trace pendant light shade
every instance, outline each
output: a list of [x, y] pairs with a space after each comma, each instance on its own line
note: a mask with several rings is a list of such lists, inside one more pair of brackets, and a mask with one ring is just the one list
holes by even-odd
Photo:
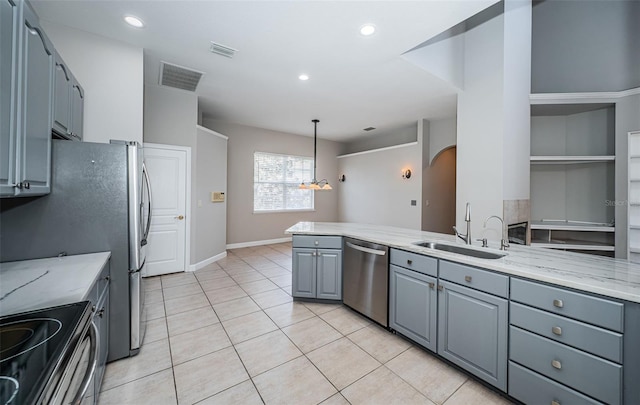
[[323, 190], [332, 190], [332, 188], [328, 181], [325, 179], [318, 181], [316, 179], [316, 167], [317, 145], [317, 125], [319, 122], [318, 118], [311, 121], [314, 123], [314, 142], [313, 173], [313, 179], [309, 184], [305, 184], [305, 182], [302, 182], [299, 187], [301, 189], [308, 189], [320, 191]]

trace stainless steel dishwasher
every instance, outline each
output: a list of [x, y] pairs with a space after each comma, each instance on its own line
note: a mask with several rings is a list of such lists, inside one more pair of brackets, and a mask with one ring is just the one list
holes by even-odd
[[386, 246], [349, 238], [345, 238], [343, 269], [343, 303], [384, 326], [388, 326], [388, 279], [389, 275], [388, 256], [388, 247]]

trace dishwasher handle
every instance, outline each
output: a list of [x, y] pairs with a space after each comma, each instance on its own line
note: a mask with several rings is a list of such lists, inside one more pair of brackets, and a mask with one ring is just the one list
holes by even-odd
[[386, 255], [386, 251], [369, 248], [357, 245], [354, 244], [350, 242], [346, 242], [346, 245], [351, 248], [367, 253], [382, 256]]

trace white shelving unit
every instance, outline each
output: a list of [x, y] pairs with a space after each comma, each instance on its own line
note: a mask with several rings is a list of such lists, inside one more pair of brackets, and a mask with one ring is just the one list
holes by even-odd
[[640, 263], [640, 131], [635, 131], [628, 134], [628, 201], [629, 205], [628, 212], [628, 249], [627, 256], [630, 261]]
[[[552, 98], [538, 99], [532, 96], [531, 117], [531, 245], [541, 247], [613, 256], [615, 251], [615, 116], [615, 103], [602, 100]], [[638, 186], [638, 202], [640, 205], [640, 180]], [[640, 253], [640, 228], [638, 246]]]
[[613, 224], [595, 223], [582, 223], [563, 220], [544, 220], [531, 223], [532, 237], [531, 246], [567, 250], [576, 250], [588, 252], [612, 252], [615, 250], [614, 241], [614, 235], [615, 229]]

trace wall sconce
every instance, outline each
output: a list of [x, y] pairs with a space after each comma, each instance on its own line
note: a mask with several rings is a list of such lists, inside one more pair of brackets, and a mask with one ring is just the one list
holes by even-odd
[[402, 172], [402, 178], [405, 179], [409, 179], [411, 176], [411, 170], [409, 169], [404, 169]]
[[340, 182], [344, 182], [346, 178], [344, 174], [343, 174], [339, 176], [338, 177], [338, 181]]

